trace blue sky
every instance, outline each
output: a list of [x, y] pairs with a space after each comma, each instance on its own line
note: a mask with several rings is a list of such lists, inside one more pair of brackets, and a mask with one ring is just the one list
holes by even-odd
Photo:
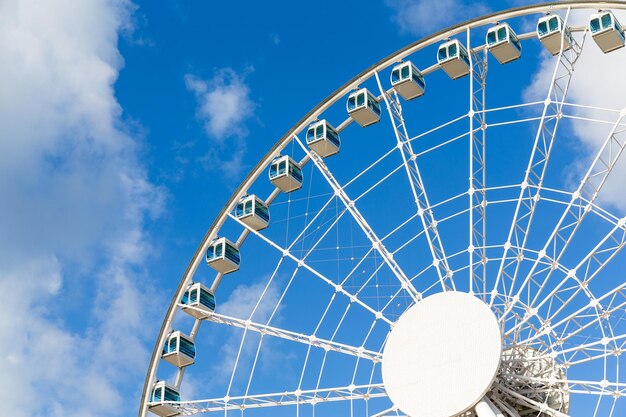
[[[6, 347], [0, 358], [0, 395], [5, 413], [14, 416], [99, 416], [134, 415], [151, 351], [172, 293], [203, 235], [240, 181], [275, 142], [306, 112], [361, 70], [421, 36], [483, 13], [527, 3], [515, 0], [482, 2], [402, 0], [299, 3], [166, 1], [87, 0], [24, 1], [10, 0], [0, 3], [0, 192], [3, 201], [0, 219], [0, 339]], [[526, 51], [539, 57], [510, 64], [518, 76], [512, 83], [503, 69], [494, 64], [494, 84], [507, 93], [493, 96], [493, 105], [540, 99], [551, 65], [537, 44]], [[622, 109], [624, 86], [600, 82], [617, 78], [625, 57], [623, 51], [602, 68], [581, 67], [580, 83], [572, 91], [572, 101]], [[595, 127], [573, 123], [563, 129], [578, 141], [555, 162], [554, 187], [574, 184], [581, 169], [571, 152], [593, 148]], [[242, 314], [262, 291], [261, 280], [252, 279], [242, 287], [230, 280], [223, 291], [224, 313]], [[451, 96], [463, 104], [422, 119], [427, 104], [414, 106], [425, 126], [414, 124], [414, 133], [466, 112], [466, 93], [446, 89], [446, 95], [431, 99], [430, 107], [443, 108]], [[603, 202], [618, 215], [626, 209], [621, 180], [610, 181]], [[503, 173], [526, 162], [513, 144], [500, 149], [507, 157], [491, 162]], [[453, 184], [433, 173], [434, 202], [455, 194]], [[434, 157], [426, 162], [452, 173], [461, 168], [450, 159]], [[316, 308], [295, 296], [285, 303], [303, 315]], [[275, 302], [290, 275], [282, 272], [267, 297]], [[451, 82], [440, 72], [428, 79], [433, 91]], [[351, 144], [356, 166], [370, 155], [368, 149]], [[383, 128], [375, 127], [363, 137], [363, 144], [373, 145]], [[341, 179], [350, 178], [337, 159], [332, 163]], [[337, 125], [343, 115], [337, 108], [328, 116]], [[518, 26], [530, 31], [535, 22], [520, 20]], [[286, 366], [295, 366], [291, 353], [285, 348]], [[391, 224], [373, 214], [373, 222], [391, 228]], [[408, 217], [410, 209], [398, 210], [398, 219]], [[189, 394], [193, 380], [203, 382], [201, 375], [190, 375]], [[258, 262], [271, 274], [271, 260]], [[266, 356], [269, 371], [278, 359]], [[397, 190], [389, 188], [381, 196], [392, 197]], [[623, 179], [626, 169], [622, 164], [616, 176]], [[294, 324], [284, 315], [278, 323]], [[285, 216], [278, 205], [275, 218]], [[265, 319], [271, 310], [258, 312]], [[358, 133], [353, 125], [345, 133]]]

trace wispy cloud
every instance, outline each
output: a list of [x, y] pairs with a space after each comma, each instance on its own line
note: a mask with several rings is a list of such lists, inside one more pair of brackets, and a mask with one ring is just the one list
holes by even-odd
[[208, 169], [215, 169], [225, 171], [233, 178], [238, 179], [245, 167], [244, 158], [247, 148], [245, 140], [249, 133], [247, 123], [254, 113], [257, 106], [251, 98], [250, 88], [245, 82], [245, 76], [254, 69], [249, 68], [240, 74], [236, 72], [231, 68], [218, 69], [212, 78], [205, 80], [191, 74], [185, 76], [186, 87], [195, 94], [197, 102], [197, 116], [203, 123], [210, 142], [210, 149], [202, 159]]
[[0, 194], [3, 200], [0, 224], [0, 340], [8, 341], [0, 360], [0, 398], [7, 416], [101, 416], [128, 415], [137, 406], [126, 402], [128, 390], [135, 390], [145, 371], [148, 355], [145, 342], [157, 330], [145, 325], [146, 318], [155, 315], [145, 296], [156, 296], [142, 273], [150, 249], [144, 223], [162, 210], [164, 192], [151, 182], [138, 157], [137, 140], [121, 119], [122, 110], [115, 97], [114, 85], [123, 61], [117, 48], [119, 32], [128, 30], [133, 4], [124, 0], [65, 0], [25, 2], [11, 0], [0, 3], [0, 112]]
[[480, 2], [457, 0], [387, 0], [386, 3], [393, 9], [394, 13], [392, 19], [403, 33], [407, 33], [413, 35], [423, 35], [440, 30], [452, 24], [460, 22], [486, 13], [490, 10], [484, 3]]
[[250, 90], [244, 81], [244, 76], [237, 74], [232, 68], [225, 68], [217, 71], [214, 77], [208, 80], [203, 80], [191, 74], [185, 75], [185, 82], [188, 89], [195, 93], [198, 103], [197, 115], [204, 123], [207, 135], [215, 142], [221, 144], [225, 139], [233, 137], [247, 137], [248, 131], [245, 125], [247, 121], [253, 114], [256, 106], [250, 97]]

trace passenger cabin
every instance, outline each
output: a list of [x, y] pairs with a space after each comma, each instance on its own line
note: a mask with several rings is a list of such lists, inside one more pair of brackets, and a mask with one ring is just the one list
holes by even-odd
[[507, 23], [501, 23], [489, 28], [486, 37], [487, 48], [500, 64], [505, 64], [520, 58], [522, 51], [521, 42], [515, 33]]
[[268, 207], [264, 202], [254, 195], [249, 195], [240, 199], [235, 209], [235, 217], [252, 229], [258, 231], [268, 227], [270, 216]]
[[437, 54], [437, 61], [440, 66], [447, 74], [452, 79], [458, 79], [470, 73], [470, 61], [468, 52], [465, 48], [457, 39], [445, 42], [439, 46]]
[[206, 260], [208, 265], [217, 271], [223, 274], [227, 274], [239, 269], [240, 261], [240, 253], [237, 247], [231, 242], [223, 237], [214, 239], [207, 249]]
[[150, 397], [149, 411], [162, 417], [167, 417], [179, 415], [180, 413], [179, 409], [172, 403], [180, 402], [181, 400], [179, 392], [174, 388], [165, 383], [165, 381], [157, 381], [153, 387]]
[[611, 11], [604, 11], [591, 15], [589, 23], [589, 28], [592, 34], [592, 38], [605, 54], [623, 47], [625, 43], [625, 37], [623, 28]]
[[561, 50], [561, 43], [563, 39], [563, 51], [569, 50], [574, 42], [574, 41], [569, 28], [565, 24], [562, 18], [557, 15], [547, 15], [539, 19], [537, 26], [537, 34], [538, 38], [546, 49], [553, 55], [559, 54]]
[[394, 90], [407, 101], [423, 95], [425, 91], [425, 81], [420, 71], [409, 61], [394, 66], [391, 73], [391, 83]]
[[301, 168], [292, 158], [287, 155], [283, 156], [280, 156], [274, 159], [270, 165], [269, 176], [271, 183], [282, 191], [288, 193], [301, 188], [303, 180], [303, 176]]
[[340, 148], [340, 139], [339, 134], [336, 129], [325, 120], [320, 120], [310, 125], [307, 130], [306, 139], [308, 146], [319, 155], [324, 158], [338, 153]]
[[165, 343], [162, 354], [162, 359], [179, 368], [185, 367], [194, 363], [196, 354], [194, 342], [190, 338], [179, 331], [171, 333]]
[[350, 117], [362, 127], [366, 127], [378, 122], [380, 120], [381, 108], [376, 97], [365, 88], [363, 88], [353, 92], [348, 96], [347, 105], [347, 111]]
[[200, 283], [193, 283], [188, 287], [183, 296], [181, 302], [183, 305], [182, 310], [186, 313], [197, 319], [201, 319], [215, 310], [216, 306], [215, 298], [213, 294], [207, 287]]

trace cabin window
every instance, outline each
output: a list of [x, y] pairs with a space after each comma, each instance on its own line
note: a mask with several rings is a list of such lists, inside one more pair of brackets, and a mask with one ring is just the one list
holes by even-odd
[[414, 71], [412, 75], [413, 80], [423, 89], [425, 88], [425, 83], [422, 77], [418, 74], [417, 75], [417, 71]]
[[406, 66], [401, 69], [401, 77], [403, 80], [408, 79], [410, 75], [409, 72], [409, 66]]
[[440, 62], [445, 60], [447, 57], [447, 51], [446, 47], [440, 47], [438, 53], [438, 59]]
[[315, 137], [316, 139], [320, 139], [323, 138], [324, 127], [323, 125], [319, 125], [318, 127], [317, 125]]
[[507, 31], [506, 27], [502, 27], [498, 29], [498, 41], [501, 42], [506, 40], [507, 38]]
[[266, 207], [262, 205], [257, 203], [255, 206], [255, 213], [262, 219], [267, 222], [269, 221], [269, 211]]
[[489, 31], [487, 35], [487, 41], [489, 45], [496, 43], [496, 35], [495, 31]]
[[290, 164], [289, 168], [291, 176], [299, 182], [301, 183], [303, 179], [302, 173], [301, 169], [293, 164]]
[[244, 212], [245, 215], [253, 213], [252, 212], [252, 207], [253, 201], [251, 200], [245, 201]]
[[602, 23], [602, 28], [605, 29], [611, 28], [613, 26], [612, 19], [611, 15], [609, 14], [604, 14], [601, 19]]
[[185, 338], [181, 337], [179, 339], [179, 352], [180, 352], [192, 358], [195, 358], [195, 347], [193, 343]]
[[210, 246], [207, 250], [207, 259], [211, 260], [214, 259], [222, 257], [223, 249], [223, 242], [221, 242]]
[[327, 137], [335, 146], [339, 147], [340, 143], [339, 142], [338, 134], [332, 129], [328, 127], [327, 128]]
[[152, 394], [151, 401], [152, 402], [160, 402], [162, 399], [162, 387], [157, 387], [159, 388], [154, 389]]
[[286, 165], [287, 161], [285, 160], [283, 160], [279, 162], [278, 167], [278, 175], [282, 175], [286, 173]]
[[307, 130], [306, 139], [308, 143], [314, 139], [314, 130], [316, 130], [312, 127]]
[[361, 107], [364, 106], [365, 102], [365, 93], [361, 93], [357, 95], [357, 107]]
[[543, 21], [538, 24], [538, 32], [540, 36], [543, 36], [547, 34], [548, 30], [548, 26], [547, 22]]
[[448, 57], [452, 58], [457, 56], [457, 46], [455, 42], [448, 47]]
[[239, 264], [240, 260], [240, 258], [238, 250], [230, 245], [226, 245], [226, 248], [225, 257], [233, 262], [237, 264]]
[[356, 97], [354, 96], [350, 96], [348, 99], [348, 110], [350, 111], [354, 109], [355, 109], [356, 105]]
[[596, 33], [600, 30], [600, 22], [598, 18], [595, 18], [590, 21], [591, 32]]
[[397, 69], [396, 69], [392, 71], [392, 83], [396, 83], [399, 81], [400, 77], [400, 71]]
[[191, 289], [193, 290], [189, 291], [189, 304], [192, 304], [197, 302], [197, 294], [198, 290], [197, 288], [195, 289]]
[[170, 402], [176, 402], [180, 401], [180, 396], [178, 393], [171, 389], [167, 387], [165, 387], [165, 396], [164, 400]]
[[554, 16], [549, 21], [549, 26], [550, 32], [554, 32], [558, 31], [559, 27], [559, 21], [558, 17]]
[[200, 303], [205, 306], [212, 310], [216, 309], [215, 308], [215, 299], [213, 295], [208, 292], [204, 290], [203, 289], [200, 293]]

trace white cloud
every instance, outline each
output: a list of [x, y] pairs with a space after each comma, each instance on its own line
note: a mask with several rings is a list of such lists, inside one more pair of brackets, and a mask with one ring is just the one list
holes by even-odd
[[398, 26], [402, 32], [414, 35], [423, 35], [443, 29], [447, 26], [475, 17], [482, 15], [488, 12], [488, 7], [481, 2], [477, 2], [458, 0], [387, 0], [387, 4], [393, 9], [395, 13], [392, 19]]
[[10, 0], [0, 3], [0, 191], [2, 206], [0, 218], [0, 338], [5, 343], [0, 358], [0, 399], [6, 416], [111, 416], [132, 414], [138, 405], [128, 399], [137, 397], [147, 364], [146, 338], [151, 342], [157, 327], [144, 325], [155, 314], [145, 297], [155, 296], [143, 277], [143, 267], [149, 248], [144, 229], [146, 218], [158, 215], [163, 205], [163, 192], [150, 181], [138, 158], [138, 145], [121, 120], [122, 110], [115, 97], [114, 85], [123, 61], [117, 48], [118, 32], [127, 29], [134, 6], [128, 0], [43, 0], [26, 2]]
[[185, 76], [186, 87], [195, 94], [197, 102], [197, 116], [204, 124], [210, 147], [205, 156], [200, 159], [208, 170], [219, 171], [228, 173], [226, 180], [236, 184], [246, 166], [244, 160], [247, 149], [245, 139], [249, 133], [246, 123], [254, 114], [256, 107], [250, 96], [250, 90], [245, 81], [245, 75], [254, 69], [249, 68], [241, 75], [230, 68], [224, 68], [217, 71], [212, 79], [206, 80], [201, 79], [191, 74]]
[[[568, 102], [578, 104], [619, 110], [626, 108], [626, 85], [623, 68], [626, 67], [626, 48], [604, 55], [588, 34], [584, 49], [577, 64], [568, 96]], [[581, 121], [573, 121], [574, 133], [586, 151], [574, 150], [582, 155], [589, 155], [589, 158], [579, 160], [574, 167], [574, 172], [566, 178], [574, 182], [570, 187], [576, 187], [579, 181], [589, 167], [592, 159], [607, 136], [611, 126]], [[616, 166], [600, 195], [600, 202], [614, 205], [626, 211], [626, 195], [623, 191], [626, 184], [626, 155], [622, 155], [621, 159]], [[539, 70], [525, 93], [526, 99], [544, 98], [554, 70], [555, 59], [545, 53], [540, 60]], [[589, 109], [567, 109], [568, 113], [584, 117], [615, 121], [618, 115]], [[571, 25], [586, 25], [589, 14], [580, 12], [572, 15]], [[620, 13], [619, 18], [622, 22], [626, 22], [626, 13]]]
[[218, 71], [212, 79], [202, 80], [191, 74], [185, 75], [185, 82], [188, 89], [196, 94], [198, 102], [198, 117], [204, 122], [206, 131], [215, 143], [221, 144], [226, 139], [232, 137], [245, 137], [248, 133], [245, 123], [254, 113], [255, 105], [250, 96], [250, 88], [245, 84], [243, 76], [238, 75], [232, 68], [223, 68]]

